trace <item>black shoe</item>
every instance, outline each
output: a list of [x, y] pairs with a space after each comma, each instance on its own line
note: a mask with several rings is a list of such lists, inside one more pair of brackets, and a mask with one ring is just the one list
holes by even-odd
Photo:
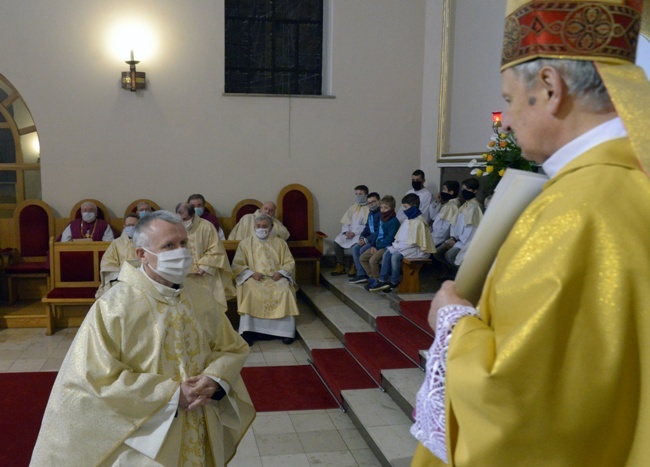
[[253, 333], [249, 332], [244, 332], [242, 335], [243, 339], [246, 341], [249, 346], [251, 346], [254, 344], [255, 340]]
[[371, 292], [376, 292], [384, 290], [390, 287], [390, 285], [391, 284], [379, 281], [378, 281], [375, 286], [376, 287], [372, 287], [368, 290]]
[[349, 280], [350, 283], [355, 284], [359, 284], [364, 283], [368, 281], [368, 276], [366, 275], [362, 275], [360, 276], [356, 276], [350, 279]]
[[283, 344], [287, 345], [291, 345], [295, 340], [295, 338], [288, 338], [286, 337], [282, 339]]
[[392, 292], [397, 289], [398, 285], [399, 284], [394, 284], [390, 283], [388, 287], [383, 289], [382, 292], [386, 294], [388, 294]]
[[370, 289], [376, 287], [377, 283], [375, 279], [373, 278], [369, 278], [368, 282], [364, 285], [364, 289], [367, 291], [370, 291]]

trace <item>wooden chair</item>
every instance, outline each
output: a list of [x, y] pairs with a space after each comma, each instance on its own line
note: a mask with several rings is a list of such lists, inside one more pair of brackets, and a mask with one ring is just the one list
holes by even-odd
[[238, 203], [233, 209], [231, 215], [231, 221], [233, 228], [239, 221], [244, 215], [253, 213], [260, 209], [263, 203], [255, 199], [244, 199]]
[[206, 212], [215, 216], [216, 217], [218, 217], [218, 214], [215, 208], [207, 201], [205, 201], [204, 208]]
[[97, 200], [93, 199], [83, 199], [74, 205], [70, 212], [69, 220], [81, 218], [81, 205], [84, 203], [89, 201], [94, 203], [97, 207], [97, 218], [101, 219], [105, 221], [110, 224], [110, 215], [108, 210], [104, 204]]
[[8, 298], [10, 303], [15, 303], [14, 281], [18, 279], [45, 279], [49, 291], [50, 265], [47, 257], [49, 248], [49, 238], [54, 235], [54, 216], [49, 205], [41, 200], [25, 200], [16, 207], [13, 218], [15, 233], [15, 238], [17, 246], [14, 253], [13, 264], [9, 264], [5, 269], [5, 274], [7, 278]]
[[111, 242], [54, 242], [52, 237], [50, 241], [51, 261], [51, 280], [52, 288], [41, 301], [46, 305], [47, 319], [47, 327], [46, 334], [50, 336], [56, 327], [57, 321], [63, 317], [63, 308], [67, 306], [83, 307], [83, 316], [77, 318], [77, 325], [82, 321], [83, 317], [95, 300], [95, 294], [101, 282], [100, 269], [101, 258]]
[[137, 205], [142, 202], [146, 202], [147, 203], [152, 207], [153, 211], [156, 211], [161, 209], [159, 205], [151, 200], [147, 199], [140, 199], [133, 201], [126, 209], [124, 213], [124, 215], [125, 219], [126, 217], [129, 213], [135, 213]]
[[281, 220], [291, 234], [287, 242], [296, 262], [297, 274], [299, 265], [303, 264], [308, 268], [307, 273], [311, 276], [314, 283], [318, 286], [320, 275], [320, 262], [323, 252], [323, 238], [328, 237], [324, 233], [314, 231], [314, 216], [313, 197], [310, 191], [304, 186], [300, 184], [291, 184], [284, 187], [280, 192], [277, 199], [277, 210], [276, 217]]

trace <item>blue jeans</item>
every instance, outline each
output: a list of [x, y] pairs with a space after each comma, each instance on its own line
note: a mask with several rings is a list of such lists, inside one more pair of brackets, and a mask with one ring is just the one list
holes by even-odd
[[396, 285], [401, 282], [402, 274], [402, 262], [403, 256], [400, 252], [396, 251], [392, 254], [387, 248], [382, 259], [379, 281], [386, 283], [390, 282], [391, 284]]
[[353, 259], [357, 272], [357, 276], [363, 276], [367, 274], [362, 265], [360, 259], [360, 255], [372, 247], [368, 243], [363, 246], [357, 243], [351, 249]]

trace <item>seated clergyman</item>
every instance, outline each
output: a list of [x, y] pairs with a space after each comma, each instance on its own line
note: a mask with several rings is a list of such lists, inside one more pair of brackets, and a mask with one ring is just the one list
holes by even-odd
[[255, 230], [255, 219], [262, 214], [269, 216], [273, 219], [273, 229], [276, 236], [281, 238], [286, 241], [289, 238], [290, 234], [286, 227], [277, 219], [275, 218], [276, 210], [276, 204], [270, 201], [268, 201], [263, 204], [261, 208], [257, 210], [253, 213], [244, 215], [233, 228], [228, 237], [228, 240], [242, 240], [254, 234]]
[[120, 269], [124, 262], [129, 261], [133, 263], [138, 261], [132, 239], [135, 227], [139, 219], [138, 215], [134, 213], [129, 213], [124, 220], [124, 228], [121, 236], [112, 242], [102, 257], [100, 265], [100, 277], [102, 282], [96, 293], [95, 297], [98, 298], [110, 289], [112, 282], [116, 280], [119, 274]]
[[255, 233], [239, 243], [232, 265], [234, 279], [237, 285], [237, 300], [240, 317], [239, 332], [250, 344], [258, 334], [281, 337], [286, 345], [291, 344], [295, 337], [295, 318], [298, 314], [295, 292], [297, 288], [294, 281], [295, 261], [285, 241], [274, 234], [274, 223], [272, 217], [262, 214], [255, 219]]
[[81, 219], [73, 219], [65, 228], [61, 236], [61, 242], [67, 242], [82, 239], [96, 241], [114, 241], [114, 235], [110, 225], [105, 221], [97, 217], [97, 206], [92, 201], [86, 201], [81, 206]]

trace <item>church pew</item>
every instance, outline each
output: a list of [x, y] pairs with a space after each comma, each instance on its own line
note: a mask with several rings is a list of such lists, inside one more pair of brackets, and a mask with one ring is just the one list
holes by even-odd
[[421, 292], [420, 271], [423, 265], [431, 263], [431, 259], [412, 259], [402, 258], [402, 280], [398, 286], [398, 293], [417, 293]]

